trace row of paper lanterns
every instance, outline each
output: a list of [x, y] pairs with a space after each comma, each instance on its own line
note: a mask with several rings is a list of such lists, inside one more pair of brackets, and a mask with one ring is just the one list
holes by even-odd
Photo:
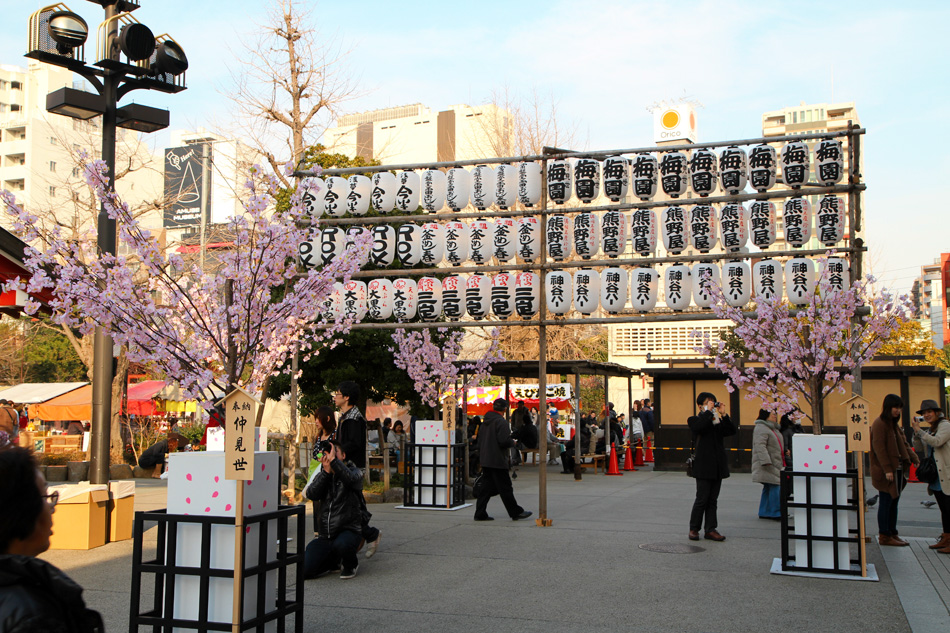
[[[702, 253], [709, 252], [719, 241], [726, 252], [738, 252], [750, 243], [763, 250], [776, 241], [776, 208], [773, 202], [756, 200], [749, 204], [729, 203], [718, 209], [713, 205], [673, 206], [659, 210], [643, 209], [627, 213], [609, 210], [599, 217], [591, 213], [580, 213], [573, 218], [560, 214], [549, 215], [547, 222], [547, 256], [556, 261], [566, 260], [574, 253], [587, 260], [600, 253], [611, 259], [624, 254], [629, 239], [633, 252], [646, 256], [656, 251], [658, 231], [665, 251], [677, 255], [690, 245]], [[373, 240], [370, 263], [376, 266], [390, 266], [395, 262], [408, 267], [420, 264], [436, 266], [444, 262], [459, 266], [468, 260], [481, 265], [494, 258], [501, 262], [510, 262], [517, 258], [531, 263], [541, 256], [541, 227], [539, 218], [530, 216], [522, 218], [499, 218], [491, 220], [432, 222], [399, 226], [378, 225], [372, 228]], [[814, 219], [807, 199], [800, 197], [789, 198], [784, 203], [783, 216], [786, 241], [795, 248], [811, 240], [813, 224], [820, 243], [830, 247], [843, 240], [845, 224], [844, 201], [840, 197], [829, 195], [820, 199]], [[301, 263], [309, 267], [325, 265], [341, 254], [356, 233], [368, 229], [360, 228], [327, 227], [316, 231], [312, 240], [301, 244], [299, 250]]]
[[[325, 308], [327, 319], [384, 320], [388, 319], [434, 321], [443, 316], [453, 321], [467, 317], [477, 320], [493, 315], [502, 319], [515, 314], [526, 319], [536, 316], [540, 305], [540, 275], [529, 271], [514, 273], [452, 275], [440, 280], [434, 277], [386, 279], [375, 279], [367, 283], [359, 280], [337, 285]], [[784, 291], [791, 304], [802, 305], [810, 301], [818, 279], [815, 262], [807, 258], [794, 258], [783, 263], [768, 258], [751, 265], [743, 261], [728, 262], [721, 267], [711, 263], [669, 266], [664, 272], [664, 297], [667, 307], [680, 312], [692, 305], [707, 309], [713, 302], [709, 289], [709, 279], [721, 287], [726, 302], [735, 307], [745, 306], [753, 297], [781, 297]], [[617, 314], [629, 305], [638, 313], [655, 310], [659, 297], [660, 272], [652, 268], [616, 268], [579, 269], [572, 273], [560, 270], [547, 272], [545, 276], [546, 303], [548, 312], [555, 315], [567, 314], [572, 308], [583, 314], [591, 314], [601, 307], [609, 314]], [[833, 292], [848, 287], [848, 262], [840, 257], [826, 260], [828, 285]]]
[[[748, 152], [737, 146], [725, 147], [719, 155], [709, 148], [694, 149], [690, 155], [677, 151], [663, 153], [659, 160], [652, 153], [641, 153], [630, 158], [618, 156], [599, 161], [591, 158], [553, 160], [548, 162], [547, 177], [549, 196], [554, 204], [565, 204], [574, 194], [582, 203], [590, 203], [600, 195], [602, 182], [604, 195], [613, 202], [625, 200], [632, 182], [634, 196], [644, 201], [652, 200], [659, 189], [675, 199], [691, 190], [702, 198], [720, 189], [734, 196], [750, 185], [758, 192], [765, 192], [776, 184], [779, 170], [786, 185], [796, 189], [808, 183], [812, 153], [804, 142], [794, 141], [783, 146], [780, 154], [769, 144], [754, 145]], [[355, 175], [349, 177], [307, 178], [301, 182], [301, 199], [307, 214], [316, 218], [323, 216], [365, 215], [371, 208], [378, 212], [414, 212], [420, 207], [433, 214], [446, 207], [457, 213], [471, 203], [478, 211], [494, 207], [505, 211], [519, 203], [531, 209], [541, 201], [541, 163], [524, 162], [496, 166], [480, 165], [470, 171], [460, 167], [447, 170], [430, 169], [422, 171], [378, 172], [371, 177]], [[838, 183], [844, 175], [842, 144], [838, 139], [823, 139], [815, 147], [815, 173], [817, 185], [828, 186]]]

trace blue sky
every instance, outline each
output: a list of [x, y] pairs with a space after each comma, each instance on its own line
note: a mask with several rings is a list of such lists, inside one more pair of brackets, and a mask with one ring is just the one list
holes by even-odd
[[[420, 1], [404, 3], [371, 0], [358, 3], [310, 2], [314, 25], [323, 39], [335, 41], [350, 52], [346, 62], [363, 95], [346, 108], [355, 111], [420, 102], [438, 110], [455, 103], [479, 104], [504, 87], [516, 95], [536, 91], [557, 101], [560, 118], [578, 130], [587, 150], [652, 146], [652, 119], [647, 106], [659, 100], [688, 96], [704, 104], [698, 113], [700, 140], [712, 142], [760, 136], [762, 113], [802, 102], [854, 101], [866, 129], [865, 160], [867, 236], [871, 269], [887, 285], [905, 292], [923, 264], [950, 248], [950, 227], [941, 190], [950, 172], [950, 133], [945, 121], [950, 101], [950, 46], [945, 28], [950, 21], [950, 2], [787, 2], [493, 1], [458, 3]], [[135, 16], [158, 33], [169, 31], [189, 55], [188, 90], [178, 95], [133, 93], [134, 100], [171, 110], [172, 128], [214, 127], [230, 118], [231, 71], [238, 71], [241, 45], [266, 19], [268, 0], [143, 0]], [[22, 1], [8, 7], [0, 27], [0, 63], [24, 65], [28, 16], [41, 5]], [[101, 19], [101, 9], [90, 1], [70, 0], [69, 5], [94, 27]], [[157, 148], [168, 144], [166, 133], [154, 135]]]

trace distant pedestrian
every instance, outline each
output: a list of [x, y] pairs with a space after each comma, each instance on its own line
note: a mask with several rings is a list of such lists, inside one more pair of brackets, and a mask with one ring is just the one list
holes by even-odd
[[897, 524], [899, 499], [907, 478], [910, 464], [918, 464], [919, 460], [915, 452], [909, 449], [903, 433], [898, 424], [904, 404], [901, 398], [894, 394], [888, 394], [884, 399], [880, 416], [872, 423], [870, 431], [871, 450], [870, 465], [872, 484], [880, 493], [878, 512], [879, 544], [883, 546], [906, 546], [910, 544], [898, 536]]
[[926, 447], [928, 456], [932, 455], [936, 463], [939, 476], [936, 482], [928, 485], [928, 493], [934, 496], [940, 510], [943, 531], [936, 543], [929, 545], [930, 549], [934, 549], [943, 554], [950, 554], [950, 493], [950, 467], [950, 423], [936, 401], [927, 399], [923, 401], [918, 412], [929, 425], [929, 430], [921, 430], [919, 421], [915, 420], [911, 422], [916, 438]]
[[650, 399], [647, 398], [643, 400], [642, 410], [640, 409], [639, 415], [644, 435], [653, 442], [655, 426], [654, 412], [651, 406]]
[[477, 498], [474, 519], [478, 521], [488, 521], [494, 519], [487, 514], [487, 505], [491, 497], [496, 495], [500, 496], [510, 517], [514, 520], [527, 519], [532, 513], [523, 509], [517, 502], [514, 496], [511, 480], [508, 470], [508, 452], [514, 445], [509, 425], [501, 413], [508, 409], [508, 401], [501, 397], [494, 401], [492, 410], [486, 414], [478, 433], [479, 457], [483, 475], [487, 480], [486, 493]]
[[792, 453], [793, 435], [805, 432], [801, 425], [801, 421], [803, 416], [802, 412], [797, 408], [792, 411], [783, 415], [781, 418], [780, 426], [785, 454], [785, 460], [786, 464], [792, 464]]
[[696, 479], [696, 495], [690, 518], [689, 540], [699, 540], [699, 531], [702, 526], [705, 530], [704, 539], [720, 542], [726, 539], [718, 530], [717, 505], [723, 479], [730, 477], [723, 437], [736, 435], [737, 428], [725, 411], [725, 405], [717, 400], [713, 393], [703, 392], [697, 397], [698, 415], [689, 417], [688, 424], [695, 441], [693, 475]]
[[780, 494], [781, 472], [785, 467], [784, 449], [779, 428], [772, 419], [774, 413], [761, 409], [753, 427], [751, 472], [753, 482], [763, 484], [758, 513], [759, 518], [777, 520], [782, 520]]

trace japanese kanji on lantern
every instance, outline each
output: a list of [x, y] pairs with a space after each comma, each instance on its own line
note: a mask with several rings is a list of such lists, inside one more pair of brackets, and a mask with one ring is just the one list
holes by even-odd
[[495, 170], [491, 167], [487, 165], [478, 165], [471, 171], [471, 202], [478, 210], [482, 211], [488, 208], [495, 201]]
[[421, 251], [422, 233], [421, 228], [417, 225], [411, 223], [400, 226], [397, 231], [396, 254], [396, 258], [400, 265], [404, 267], [411, 267], [421, 262], [422, 250]]
[[520, 219], [517, 225], [518, 239], [518, 249], [517, 253], [520, 258], [527, 262], [532, 262], [541, 255], [541, 232], [540, 223], [537, 217], [533, 216], [528, 216]]
[[682, 207], [678, 206], [664, 207], [659, 212], [659, 219], [664, 249], [674, 255], [678, 255], [687, 247], [689, 240], [689, 227], [686, 216], [688, 212]]
[[579, 200], [584, 203], [590, 203], [599, 196], [601, 175], [601, 163], [595, 159], [585, 158], [577, 160], [574, 166], [574, 182], [576, 195]]
[[520, 272], [515, 277], [515, 291], [514, 300], [516, 313], [524, 319], [530, 319], [538, 312], [540, 297], [540, 280], [538, 275], [533, 272]]
[[320, 177], [309, 177], [302, 180], [299, 189], [301, 202], [305, 215], [312, 219], [320, 218], [324, 212], [325, 183]]
[[413, 171], [402, 171], [397, 176], [396, 208], [404, 212], [413, 212], [418, 209], [420, 202], [420, 179], [419, 174]]
[[445, 229], [439, 222], [426, 222], [421, 227], [421, 262], [426, 265], [431, 267], [438, 266], [442, 261], [444, 257], [445, 245]]
[[546, 300], [547, 310], [551, 313], [557, 315], [562, 315], [567, 313], [571, 310], [572, 290], [572, 282], [571, 275], [564, 271], [549, 271], [546, 276]]
[[786, 241], [794, 247], [800, 247], [810, 241], [812, 224], [809, 201], [802, 197], [787, 198], [784, 203], [783, 218]]
[[484, 219], [478, 219], [469, 224], [470, 240], [470, 252], [469, 256], [472, 262], [479, 264], [485, 264], [493, 257], [495, 223]]
[[583, 212], [574, 217], [573, 236], [574, 250], [577, 255], [584, 259], [589, 259], [596, 255], [599, 247], [600, 237], [600, 223], [597, 217], [588, 212]]
[[658, 165], [656, 157], [652, 154], [646, 153], [642, 153], [636, 155], [633, 159], [632, 169], [633, 191], [634, 195], [641, 200], [646, 201], [652, 200], [657, 191], [658, 183]]
[[709, 204], [701, 204], [690, 207], [689, 212], [689, 233], [692, 246], [701, 253], [707, 253], [717, 245], [717, 233], [716, 210], [714, 206]]
[[518, 201], [526, 207], [530, 208], [539, 203], [541, 196], [542, 183], [541, 172], [541, 164], [536, 162], [523, 162], [518, 164], [517, 193]]
[[348, 190], [346, 201], [346, 209], [349, 214], [360, 216], [365, 215], [369, 209], [372, 190], [372, 182], [368, 177], [361, 175], [351, 175], [347, 181], [348, 185]]
[[659, 165], [659, 170], [660, 180], [664, 193], [676, 199], [687, 192], [688, 186], [688, 159], [685, 153], [679, 152], [668, 152], [663, 155]]
[[629, 292], [632, 307], [639, 312], [649, 312], [654, 309], [658, 300], [659, 278], [659, 273], [655, 270], [651, 268], [633, 268], [630, 272]]
[[321, 246], [320, 241], [320, 231], [314, 231], [314, 239], [300, 243], [298, 247], [298, 258], [301, 266], [308, 268], [314, 267], [320, 264], [320, 250]]
[[335, 322], [341, 321], [342, 315], [342, 297], [343, 283], [335, 282], [333, 287], [333, 291], [329, 294], [323, 304], [323, 316], [325, 320]]
[[325, 179], [324, 210], [326, 214], [332, 217], [342, 217], [346, 211], [345, 202], [349, 187], [346, 179], [336, 176], [332, 176]]
[[721, 285], [721, 276], [719, 267], [715, 264], [706, 262], [701, 262], [693, 265], [691, 271], [693, 282], [693, 302], [697, 307], [704, 308], [709, 308], [713, 302], [713, 298], [710, 291], [711, 284]]
[[694, 192], [701, 197], [706, 197], [716, 191], [718, 179], [718, 162], [716, 154], [710, 149], [700, 148], [693, 152], [689, 162], [690, 184]]
[[749, 156], [749, 177], [751, 186], [757, 191], [761, 193], [766, 191], [775, 185], [777, 174], [777, 157], [775, 149], [771, 146], [763, 143], [750, 149]]
[[603, 170], [604, 192], [605, 196], [613, 202], [620, 202], [626, 197], [629, 185], [629, 159], [618, 156], [605, 159], [603, 166]]
[[810, 172], [810, 155], [808, 147], [804, 142], [798, 141], [794, 141], [786, 143], [781, 152], [781, 162], [783, 179], [785, 184], [796, 190], [807, 183]]
[[602, 270], [600, 274], [601, 280], [601, 288], [600, 299], [602, 307], [610, 314], [617, 314], [623, 310], [626, 304], [628, 295], [628, 275], [626, 271], [618, 267], [609, 267]]
[[844, 238], [845, 220], [845, 204], [843, 199], [830, 193], [819, 200], [816, 216], [816, 228], [818, 240], [825, 246], [833, 246]]
[[815, 263], [810, 259], [802, 257], [797, 257], [786, 261], [785, 268], [786, 296], [793, 305], [803, 305], [809, 302], [814, 292], [816, 281]]
[[748, 237], [746, 211], [744, 206], [738, 202], [732, 202], [723, 205], [719, 214], [719, 222], [721, 237], [721, 243], [725, 251], [731, 253], [738, 252], [747, 245]]
[[470, 230], [468, 224], [461, 221], [452, 221], [445, 224], [445, 258], [446, 262], [454, 266], [459, 266], [469, 259], [470, 244]]
[[342, 302], [342, 314], [345, 319], [359, 322], [366, 316], [367, 310], [366, 298], [367, 296], [367, 288], [366, 283], [360, 280], [350, 280], [344, 284]]
[[619, 211], [615, 211], [611, 210], [604, 213], [601, 219], [601, 248], [604, 255], [610, 258], [615, 258], [622, 254], [626, 247], [627, 233], [627, 219], [625, 214]]
[[783, 293], [784, 281], [784, 276], [782, 264], [772, 259], [764, 259], [755, 263], [752, 268], [753, 290], [757, 298], [770, 299], [774, 297], [782, 298]]
[[417, 283], [417, 315], [423, 321], [433, 321], [438, 319], [442, 314], [442, 281], [433, 277], [421, 277]]
[[503, 164], [497, 167], [495, 171], [495, 194], [494, 201], [496, 206], [501, 210], [506, 210], [514, 205], [517, 199], [518, 188], [517, 184], [518, 180], [517, 165]]
[[731, 195], [736, 195], [745, 189], [748, 182], [748, 157], [745, 151], [735, 145], [724, 148], [719, 157], [719, 167], [720, 181], [722, 189]]
[[752, 293], [752, 274], [748, 263], [743, 261], [727, 262], [723, 268], [723, 291], [726, 302], [733, 307], [742, 307], [749, 303]]
[[255, 457], [255, 426], [259, 401], [241, 388], [236, 387], [224, 398], [225, 418], [225, 480], [250, 480], [254, 479]]
[[561, 261], [569, 257], [572, 252], [572, 241], [571, 223], [568, 216], [561, 214], [555, 214], [548, 217], [547, 222], [547, 232], [546, 239], [548, 252], [548, 256], [555, 261]]
[[482, 274], [472, 274], [466, 282], [466, 309], [469, 315], [475, 320], [479, 320], [487, 316], [490, 308], [491, 286], [491, 282], [490, 278]]
[[445, 202], [447, 187], [447, 178], [445, 173], [436, 169], [424, 170], [421, 177], [421, 201], [423, 209], [431, 214], [440, 211], [445, 206]]
[[815, 145], [815, 175], [819, 186], [831, 186], [839, 182], [843, 176], [844, 170], [844, 161], [841, 141], [837, 139], [823, 139]]
[[321, 240], [320, 255], [322, 265], [329, 265], [338, 255], [342, 254], [346, 244], [346, 235], [344, 229], [338, 226], [329, 226], [321, 231], [320, 240]]
[[396, 230], [391, 225], [375, 225], [372, 230], [373, 236], [373, 243], [371, 252], [369, 257], [369, 261], [372, 265], [380, 267], [387, 267], [392, 264], [395, 258], [396, 250]]
[[457, 320], [465, 315], [464, 293], [465, 287], [465, 279], [457, 275], [445, 277], [442, 283], [442, 310], [445, 317], [452, 320]]
[[492, 276], [491, 304], [493, 314], [500, 318], [508, 318], [513, 312], [514, 290], [514, 280], [512, 275], [506, 272], [502, 272]]
[[367, 287], [367, 308], [369, 317], [374, 320], [379, 321], [387, 320], [392, 317], [393, 311], [393, 285], [391, 280], [383, 278], [381, 279], [374, 279], [370, 281]]
[[371, 202], [374, 209], [381, 213], [389, 213], [394, 209], [398, 187], [396, 175], [391, 172], [377, 172], [372, 176], [373, 189], [371, 195]]
[[682, 311], [689, 307], [692, 293], [692, 281], [690, 268], [686, 265], [674, 265], [667, 268], [665, 272], [665, 300], [668, 307], [675, 311]]
[[574, 308], [579, 312], [586, 314], [592, 314], [598, 308], [600, 300], [600, 278], [599, 273], [595, 270], [585, 268], [576, 270], [574, 277]]
[[563, 204], [571, 198], [572, 191], [573, 173], [572, 165], [570, 161], [566, 159], [548, 161], [547, 172], [547, 177], [548, 195], [555, 204]]
[[502, 263], [508, 262], [514, 259], [517, 248], [517, 221], [513, 218], [503, 218], [495, 219], [495, 225], [493, 239], [493, 253], [496, 259]]
[[772, 245], [776, 239], [776, 206], [768, 200], [753, 200], [748, 207], [750, 236], [751, 241], [756, 248], [765, 249]]
[[468, 205], [470, 199], [471, 185], [472, 180], [470, 172], [463, 168], [453, 168], [448, 171], [446, 175], [446, 203], [452, 211], [458, 212]]
[[413, 279], [407, 278], [398, 278], [393, 283], [393, 317], [401, 321], [409, 321], [415, 319], [417, 312], [417, 283]]
[[631, 246], [632, 250], [642, 256], [647, 256], [656, 250], [657, 236], [656, 215], [652, 209], [637, 209], [630, 214], [630, 232]]
[[829, 257], [823, 264], [820, 272], [822, 281], [828, 288], [831, 293], [836, 293], [841, 292], [849, 287], [850, 283], [849, 274], [849, 265], [848, 261], [842, 258], [834, 257]]

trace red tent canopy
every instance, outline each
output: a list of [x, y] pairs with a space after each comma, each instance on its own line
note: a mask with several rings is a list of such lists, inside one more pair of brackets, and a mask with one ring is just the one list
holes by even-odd
[[153, 380], [133, 384], [128, 386], [128, 409], [127, 413], [135, 415], [154, 415], [156, 412], [156, 404], [154, 400], [155, 396], [165, 387], [165, 382]]
[[[48, 421], [63, 420], [91, 420], [92, 387], [88, 385], [40, 404], [31, 405], [30, 414], [32, 418]], [[156, 411], [154, 396], [160, 392], [165, 386], [164, 381], [147, 381], [130, 385], [128, 391], [128, 413], [136, 415], [153, 415]]]

